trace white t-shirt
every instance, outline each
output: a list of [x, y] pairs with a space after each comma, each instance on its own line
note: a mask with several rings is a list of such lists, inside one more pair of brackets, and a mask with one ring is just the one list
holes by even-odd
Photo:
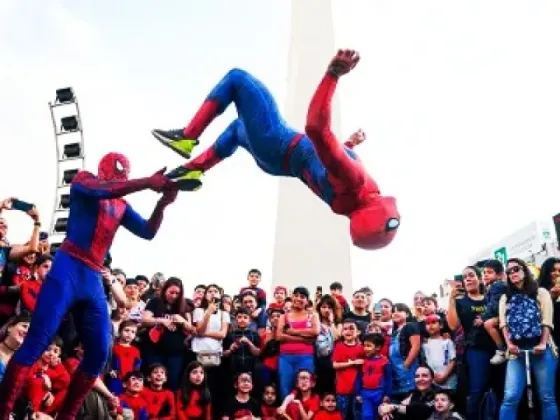
[[[218, 340], [210, 337], [193, 337], [191, 345], [192, 350], [194, 353], [205, 352], [222, 352], [222, 340]], [[222, 327], [222, 323], [230, 324], [230, 316], [228, 312], [218, 310], [217, 313], [211, 314], [205, 332], [219, 332]], [[204, 317], [205, 309], [200, 308], [196, 308], [193, 314], [193, 323], [196, 324], [202, 321]]]
[[135, 321], [140, 322], [142, 319], [143, 312], [147, 304], [143, 301], [139, 301], [135, 306], [130, 309], [129, 315], [129, 319]]
[[[452, 361], [456, 359], [456, 351], [454, 343], [450, 339], [438, 338], [430, 338], [421, 346], [428, 366], [436, 373], [441, 374], [445, 372]], [[449, 377], [447, 381], [443, 384], [439, 384], [437, 385], [444, 389], [456, 389], [457, 385], [457, 377], [454, 371]]]

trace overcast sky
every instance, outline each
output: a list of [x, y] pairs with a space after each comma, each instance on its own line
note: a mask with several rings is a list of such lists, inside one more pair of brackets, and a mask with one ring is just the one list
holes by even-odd
[[[379, 252], [352, 252], [354, 286], [369, 285], [378, 294], [409, 302], [414, 291], [421, 289], [431, 293], [444, 278], [459, 271], [469, 256], [535, 219], [547, 219], [560, 210], [557, 182], [560, 145], [560, 2], [476, 1], [335, 1], [335, 25], [338, 45], [358, 49], [364, 59], [340, 89], [344, 137], [360, 126], [370, 135], [358, 153], [384, 192], [397, 197], [403, 221], [393, 245]], [[55, 152], [48, 104], [56, 88], [73, 85], [80, 101], [86, 136], [88, 169], [96, 169], [99, 158], [108, 151], [124, 152], [132, 161], [132, 176], [145, 176], [165, 165], [173, 167], [182, 160], [154, 141], [148, 131], [155, 127], [177, 128], [187, 122], [211, 87], [231, 67], [242, 67], [258, 75], [276, 95], [280, 105], [285, 97], [290, 10], [289, 1], [168, 0], [157, 3], [146, 0], [109, 1], [1, 0], [0, 5], [0, 81], [3, 160], [0, 168], [2, 196], [15, 196], [37, 203], [47, 222], [53, 205], [56, 179]], [[270, 278], [278, 180], [263, 174], [246, 153], [240, 152], [218, 168], [200, 192], [183, 195], [170, 207], [158, 236], [149, 244], [123, 231], [118, 234], [113, 249], [115, 263], [131, 275], [157, 272], [180, 276], [189, 287], [203, 282], [225, 283], [232, 292], [245, 282], [245, 273], [249, 267], [262, 268], [265, 285]], [[26, 241], [32, 225], [22, 215], [9, 214], [11, 242]], [[157, 199], [156, 193], [146, 192], [129, 197], [131, 204], [147, 217]], [[208, 145], [234, 116], [232, 109], [206, 132], [202, 140]]]

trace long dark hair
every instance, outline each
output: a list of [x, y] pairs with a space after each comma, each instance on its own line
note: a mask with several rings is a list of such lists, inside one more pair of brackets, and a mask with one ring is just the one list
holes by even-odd
[[534, 299], [536, 299], [538, 291], [538, 284], [535, 280], [533, 275], [524, 261], [518, 258], [510, 258], [506, 264], [506, 268], [510, 263], [514, 263], [518, 264], [521, 268], [524, 274], [523, 285], [521, 290], [515, 287], [511, 282], [509, 274], [507, 276], [507, 289], [506, 293], [508, 300], [516, 293], [520, 293], [525, 294]]
[[[184, 288], [181, 279], [174, 277], [169, 277], [165, 282], [161, 290], [160, 299], [162, 307], [162, 312], [169, 314], [178, 314], [182, 315], [186, 313], [186, 302], [184, 296]], [[173, 286], [178, 287], [180, 291], [179, 295], [174, 303], [171, 304], [167, 302], [166, 297], [166, 293], [168, 289]]]
[[[200, 393], [199, 405], [204, 410], [208, 409], [211, 398], [207, 380], [207, 375], [203, 365], [197, 361], [192, 361], [187, 366], [181, 380], [180, 391], [180, 398], [185, 407], [187, 407], [190, 401], [193, 391], [199, 391]], [[204, 372], [204, 379], [200, 385], [194, 385], [190, 380], [190, 373], [197, 368], [202, 368]]]
[[555, 257], [551, 257], [544, 261], [541, 267], [539, 275], [537, 282], [539, 286], [546, 289], [546, 290], [550, 290], [554, 285], [552, 283], [551, 274], [555, 265], [560, 263], [560, 258]]
[[334, 316], [334, 320], [335, 324], [340, 324], [342, 320], [342, 309], [340, 305], [336, 299], [332, 296], [328, 294], [321, 297], [316, 305], [316, 311], [318, 314], [321, 321], [322, 321], [322, 317], [320, 309], [324, 305], [326, 305], [332, 309]]
[[210, 301], [209, 303], [206, 296], [208, 289], [213, 288], [214, 288], [218, 291], [220, 295], [220, 299], [218, 301], [219, 306], [219, 310], [224, 310], [222, 301], [221, 297], [223, 294], [223, 289], [219, 286], [216, 284], [210, 284], [206, 286], [206, 287], [204, 295], [200, 305], [200, 308], [205, 310], [208, 308]]

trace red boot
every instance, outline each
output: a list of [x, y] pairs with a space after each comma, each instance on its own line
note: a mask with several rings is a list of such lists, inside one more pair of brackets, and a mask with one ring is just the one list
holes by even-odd
[[91, 390], [97, 378], [87, 374], [78, 369], [73, 376], [70, 385], [69, 385], [67, 394], [61, 409], [56, 417], [57, 420], [75, 420], [77, 413], [81, 407], [86, 397]]
[[8, 365], [3, 379], [0, 385], [0, 420], [9, 420], [11, 414], [13, 410], [16, 401], [20, 395], [22, 389], [26, 382], [29, 373], [30, 367], [21, 365], [19, 364], [12, 358]]

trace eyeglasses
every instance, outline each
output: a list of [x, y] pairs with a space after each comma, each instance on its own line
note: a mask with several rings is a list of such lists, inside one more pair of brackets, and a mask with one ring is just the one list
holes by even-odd
[[506, 270], [506, 274], [509, 275], [520, 272], [522, 268], [519, 266], [513, 266]]

